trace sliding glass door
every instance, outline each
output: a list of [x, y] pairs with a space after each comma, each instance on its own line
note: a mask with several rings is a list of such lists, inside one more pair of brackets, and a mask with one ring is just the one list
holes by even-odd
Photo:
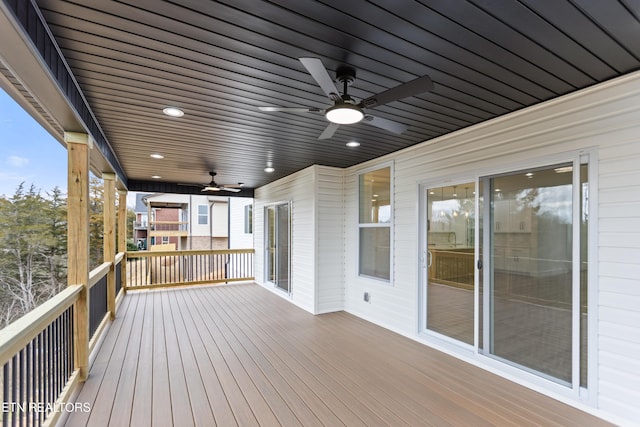
[[459, 181], [455, 184], [425, 184], [420, 187], [421, 225], [421, 268], [422, 274], [420, 330], [431, 339], [443, 340], [468, 348], [472, 346], [481, 354], [576, 390], [587, 387], [588, 323], [588, 239], [589, 203], [588, 160], [585, 156], [582, 162], [570, 162], [480, 178], [476, 181]]
[[265, 218], [266, 224], [265, 228], [266, 280], [278, 288], [288, 293], [291, 291], [290, 282], [290, 210], [289, 203], [281, 203], [265, 207]]
[[[586, 239], [580, 239], [581, 230], [585, 229], [587, 217], [584, 208], [587, 198], [586, 173], [574, 172], [573, 163], [566, 163], [549, 167], [484, 178], [482, 182], [483, 195], [482, 224], [483, 234], [481, 250], [484, 262], [483, 289], [480, 305], [482, 312], [480, 319], [482, 335], [480, 345], [481, 352], [557, 382], [571, 385], [574, 378], [574, 354], [578, 351], [583, 354], [582, 363], [586, 362], [586, 346], [576, 346], [578, 340], [586, 341], [586, 336], [579, 338], [580, 323], [578, 314], [581, 310], [577, 294], [584, 293], [583, 302], [586, 297], [586, 274], [581, 274], [581, 270], [586, 270]], [[576, 224], [576, 219], [585, 224]], [[586, 164], [580, 170], [586, 171]]]

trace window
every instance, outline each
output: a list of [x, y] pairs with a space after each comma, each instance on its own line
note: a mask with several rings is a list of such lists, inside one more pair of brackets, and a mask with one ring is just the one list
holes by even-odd
[[170, 243], [169, 237], [167, 236], [162, 236], [162, 244], [165, 245]]
[[359, 275], [389, 281], [391, 276], [390, 272], [391, 260], [390, 244], [392, 216], [391, 185], [391, 166], [363, 173], [359, 177]]
[[244, 208], [244, 233], [246, 234], [250, 234], [253, 232], [252, 229], [252, 211], [253, 205], [245, 205]]
[[208, 206], [206, 205], [198, 205], [198, 224], [203, 225], [209, 224], [208, 223]]

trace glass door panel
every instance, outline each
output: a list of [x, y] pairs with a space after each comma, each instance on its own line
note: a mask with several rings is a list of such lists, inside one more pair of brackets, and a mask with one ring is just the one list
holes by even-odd
[[266, 232], [266, 280], [275, 284], [276, 276], [276, 245], [275, 232], [276, 228], [275, 217], [275, 207], [271, 206], [265, 207], [266, 228], [265, 226]]
[[289, 211], [289, 204], [282, 204], [277, 206], [276, 214], [277, 218], [277, 243], [276, 248], [277, 270], [277, 279], [275, 283], [277, 287], [287, 292], [290, 292], [289, 269], [289, 250], [290, 234], [289, 220], [290, 216]]
[[475, 223], [475, 183], [464, 183], [458, 185], [426, 189], [427, 238], [426, 325], [427, 329], [447, 336], [471, 345], [474, 343], [474, 267]]
[[265, 207], [265, 219], [266, 223], [265, 230], [266, 281], [272, 283], [277, 287], [289, 293], [291, 291], [290, 280], [290, 209], [288, 203], [284, 203]]
[[572, 383], [572, 353], [573, 225], [573, 176], [571, 163], [551, 167], [488, 178], [483, 181], [485, 207], [484, 212], [488, 217], [484, 222], [484, 260], [490, 259], [489, 271], [485, 272], [484, 290], [481, 304], [484, 315], [482, 351], [524, 368], [560, 382]]

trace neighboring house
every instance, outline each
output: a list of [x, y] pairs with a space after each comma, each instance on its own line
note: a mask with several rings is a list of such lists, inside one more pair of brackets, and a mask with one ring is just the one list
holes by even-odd
[[135, 218], [133, 226], [133, 240], [140, 250], [147, 247], [148, 216], [148, 210], [143, 198], [149, 196], [149, 194], [143, 193], [137, 193], [135, 206], [134, 208]]
[[139, 228], [134, 230], [135, 240], [139, 247], [148, 248], [158, 245], [172, 244], [179, 250], [246, 248], [253, 248], [253, 241], [251, 225], [252, 206], [253, 200], [249, 198], [237, 198], [220, 196], [165, 194], [137, 194], [137, 201], [140, 200], [140, 206], [136, 205], [136, 225], [140, 224]]

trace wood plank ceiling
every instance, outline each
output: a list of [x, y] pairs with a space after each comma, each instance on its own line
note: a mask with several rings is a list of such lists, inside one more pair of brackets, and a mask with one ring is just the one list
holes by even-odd
[[[640, 0], [458, 0], [454, 1], [362, 0], [228, 0], [224, 1], [94, 0], [36, 0], [129, 180], [131, 189], [145, 189], [153, 174], [163, 176], [158, 182], [203, 184], [209, 181], [208, 170], [218, 171], [216, 182], [226, 184], [243, 183], [252, 189], [313, 164], [347, 167], [492, 118], [640, 69]], [[348, 92], [358, 100], [426, 74], [434, 81], [435, 90], [374, 108], [370, 113], [408, 125], [408, 130], [400, 136], [364, 123], [342, 125], [331, 139], [317, 139], [328, 123], [322, 113], [262, 112], [260, 106], [328, 107], [332, 104], [299, 60], [300, 56], [321, 58], [332, 77], [341, 64], [356, 68], [357, 79]], [[166, 106], [177, 106], [186, 112], [182, 118], [168, 118], [161, 113]], [[348, 141], [359, 141], [358, 149], [345, 146]], [[159, 161], [149, 157], [153, 152], [166, 156]], [[272, 174], [263, 170], [268, 164], [276, 169]]]

